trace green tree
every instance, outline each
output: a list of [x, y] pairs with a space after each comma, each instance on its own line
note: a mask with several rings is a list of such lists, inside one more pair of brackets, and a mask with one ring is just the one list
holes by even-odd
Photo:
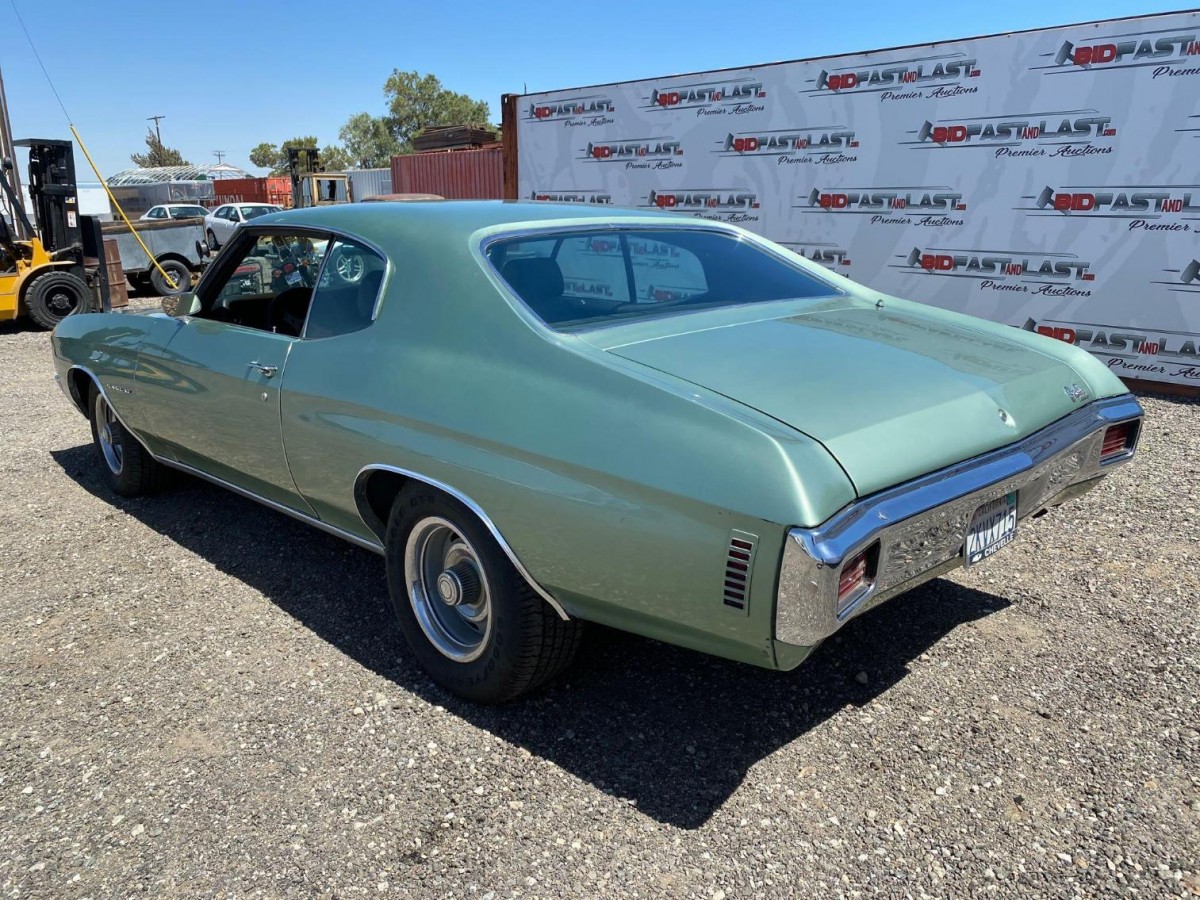
[[443, 87], [439, 79], [433, 75], [421, 76], [417, 71], [405, 72], [396, 69], [384, 83], [384, 92], [388, 105], [387, 125], [392, 137], [402, 153], [411, 152], [411, 141], [422, 129], [433, 126], [469, 124], [487, 124], [490, 119], [489, 107], [485, 101], [475, 100], [464, 94], [453, 92]]
[[149, 128], [146, 138], [147, 152], [141, 154], [135, 153], [130, 156], [131, 161], [138, 167], [155, 167], [189, 165], [189, 164], [177, 149], [165, 146], [160, 140], [154, 129]]
[[363, 168], [385, 167], [389, 165], [391, 157], [400, 152], [400, 146], [390, 132], [388, 121], [385, 117], [375, 117], [365, 111], [350, 117], [339, 131], [339, 137], [348, 155], [353, 163]]
[[[258, 144], [249, 153], [250, 162], [256, 167], [269, 169], [271, 175], [285, 175], [289, 173], [287, 147], [319, 147], [319, 141], [314, 135], [290, 138], [277, 145], [265, 142]], [[351, 158], [342, 147], [335, 145], [328, 145], [319, 151], [319, 163], [325, 171], [339, 171], [348, 168], [352, 163]]]

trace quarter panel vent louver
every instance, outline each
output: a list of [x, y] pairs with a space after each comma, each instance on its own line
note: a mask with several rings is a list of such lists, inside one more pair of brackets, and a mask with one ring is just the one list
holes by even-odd
[[751, 578], [757, 541], [757, 535], [735, 530], [731, 534], [724, 568], [723, 603], [726, 607], [743, 614], [748, 614]]

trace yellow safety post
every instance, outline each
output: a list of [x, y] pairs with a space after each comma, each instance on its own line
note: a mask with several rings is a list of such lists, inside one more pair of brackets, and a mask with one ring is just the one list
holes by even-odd
[[111, 203], [127, 226], [146, 254], [149, 260], [173, 289], [179, 286], [171, 275], [167, 273], [154, 257], [134, 227], [121, 206], [115, 198], [100, 171], [94, 162], [74, 125], [70, 124], [70, 129], [88, 162], [107, 194]]

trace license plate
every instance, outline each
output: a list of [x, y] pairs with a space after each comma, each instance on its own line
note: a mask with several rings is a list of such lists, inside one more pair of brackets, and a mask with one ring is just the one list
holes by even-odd
[[1017, 492], [1013, 492], [983, 505], [976, 510], [968, 529], [963, 551], [966, 566], [980, 562], [1011, 542], [1015, 538], [1017, 522]]

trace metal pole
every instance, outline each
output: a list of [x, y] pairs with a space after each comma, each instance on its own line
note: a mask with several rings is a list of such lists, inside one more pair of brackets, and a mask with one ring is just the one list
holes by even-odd
[[[21, 181], [12, 137], [10, 120], [2, 72], [0, 72], [0, 158], [13, 160], [13, 168], [11, 172], [11, 182], [13, 189], [14, 196], [20, 203], [22, 196]], [[17, 215], [15, 210], [8, 210], [13, 230], [18, 239], [27, 240], [33, 236], [25, 233], [22, 217]], [[0, 203], [7, 207], [2, 196], [0, 196]]]
[[167, 117], [164, 115], [157, 115], [155, 116], [147, 117], [147, 121], [153, 120], [155, 124], [156, 139], [161, 150], [162, 143], [159, 125], [161, 119]]

